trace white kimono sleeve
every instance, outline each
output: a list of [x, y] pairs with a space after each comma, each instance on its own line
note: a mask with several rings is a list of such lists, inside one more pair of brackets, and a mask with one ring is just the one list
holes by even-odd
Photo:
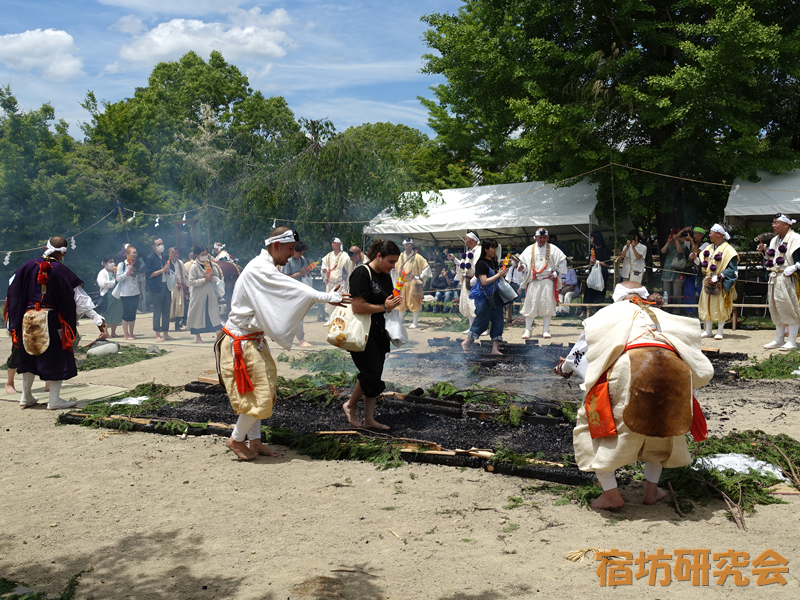
[[588, 347], [586, 340], [585, 331], [573, 346], [570, 352], [566, 357], [561, 369], [565, 373], [574, 373], [580, 383], [584, 383], [587, 372], [588, 362], [585, 357]]

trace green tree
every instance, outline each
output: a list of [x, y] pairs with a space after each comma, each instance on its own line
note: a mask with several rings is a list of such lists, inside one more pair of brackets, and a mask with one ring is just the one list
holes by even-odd
[[[730, 183], [735, 176], [755, 177], [756, 168], [779, 172], [798, 167], [800, 44], [800, 13], [797, 2], [713, 0], [586, 2], [515, 0], [467, 0], [457, 15], [429, 15], [423, 18], [431, 27], [424, 36], [427, 44], [439, 53], [426, 55], [425, 72], [445, 75], [448, 82], [434, 89], [438, 103], [428, 102], [431, 125], [442, 144], [491, 175], [486, 181], [533, 179], [558, 182], [613, 162], [644, 171], [613, 168], [594, 173], [589, 179], [599, 184], [597, 216], [609, 223], [614, 208], [645, 230], [654, 225], [662, 236], [667, 228], [690, 219], [720, 219], [728, 189], [695, 184], [680, 178]], [[657, 177], [642, 171], [662, 173], [676, 178]]]

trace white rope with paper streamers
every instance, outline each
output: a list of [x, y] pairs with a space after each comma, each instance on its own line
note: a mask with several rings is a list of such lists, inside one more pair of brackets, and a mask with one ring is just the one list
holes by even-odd
[[76, 248], [76, 244], [74, 236], [70, 238], [70, 248], [73, 250], [77, 249]]
[[7, 252], [3, 262], [3, 265], [6, 266], [9, 264], [12, 252]]
[[156, 218], [155, 225], [153, 226], [158, 227], [159, 227], [159, 225], [160, 215], [157, 215]]
[[127, 222], [131, 222], [134, 218], [135, 220], [136, 215], [136, 211], [134, 211], [132, 216], [125, 221]]

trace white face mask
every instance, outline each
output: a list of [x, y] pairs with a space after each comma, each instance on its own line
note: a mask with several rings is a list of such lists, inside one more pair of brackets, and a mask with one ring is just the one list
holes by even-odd
[[163, 253], [165, 248], [164, 245], [159, 245], [155, 247], [156, 252], [161, 253]]
[[201, 263], [204, 263], [208, 261], [208, 256], [206, 255], [202, 256], [199, 256], [198, 259]]
[[105, 266], [106, 270], [110, 271], [114, 271], [115, 269], [115, 265], [112, 263], [110, 263]]

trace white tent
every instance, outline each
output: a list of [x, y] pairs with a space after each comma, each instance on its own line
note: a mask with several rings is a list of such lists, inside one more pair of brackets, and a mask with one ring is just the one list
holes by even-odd
[[774, 175], [765, 171], [758, 171], [758, 176], [762, 179], [756, 183], [737, 178], [729, 195], [729, 199], [724, 211], [725, 219], [729, 226], [734, 227], [745, 226], [753, 228], [769, 228], [774, 215], [778, 213], [784, 213], [797, 219], [800, 214], [800, 171], [794, 171], [778, 175]]
[[[397, 241], [407, 236], [420, 243], [437, 245], [460, 243], [467, 229], [477, 231], [481, 237], [492, 237], [503, 243], [522, 243], [532, 239], [537, 228], [546, 227], [549, 231], [567, 239], [587, 236], [593, 230], [598, 229], [593, 213], [597, 201], [595, 186], [582, 181], [570, 187], [557, 187], [539, 182], [522, 183], [440, 190], [444, 203], [432, 203], [428, 205], [428, 216], [404, 219], [393, 218], [389, 211], [382, 212], [364, 228], [364, 236], [379, 236]], [[433, 194], [427, 191], [424, 198], [429, 202]]]

